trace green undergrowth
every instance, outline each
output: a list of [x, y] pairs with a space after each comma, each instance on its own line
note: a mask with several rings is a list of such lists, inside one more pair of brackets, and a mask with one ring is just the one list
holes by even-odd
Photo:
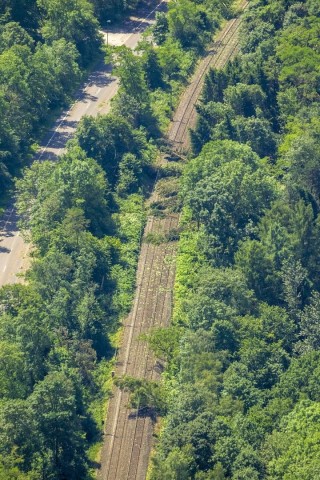
[[119, 212], [113, 215], [114, 220], [118, 227], [119, 237], [120, 242], [121, 262], [114, 266], [112, 272], [112, 278], [114, 278], [118, 286], [113, 299], [113, 307], [121, 318], [128, 314], [132, 304], [135, 288], [136, 274], [136, 270], [142, 239], [143, 232], [146, 220], [146, 214], [143, 195], [134, 194], [125, 199], [119, 199]]
[[[97, 367], [95, 374], [96, 381], [99, 388], [99, 395], [90, 403], [89, 410], [96, 424], [102, 429], [108, 419], [107, 412], [109, 401], [112, 392], [113, 384], [113, 372], [115, 369], [116, 357], [116, 353], [121, 344], [122, 329], [118, 329], [115, 333], [109, 335], [110, 345], [115, 354], [111, 360], [102, 360]], [[100, 461], [101, 449], [103, 445], [103, 439], [99, 433], [97, 440], [91, 444], [87, 452], [89, 461], [92, 466], [89, 472], [92, 479], [95, 479], [96, 467]]]
[[[167, 389], [167, 410], [148, 474], [150, 480], [188, 479], [193, 480], [315, 480], [319, 478], [320, 449], [315, 433], [319, 428], [320, 395], [318, 382], [320, 334], [319, 329], [320, 291], [319, 250], [320, 234], [320, 188], [315, 180], [319, 175], [319, 50], [316, 46], [319, 28], [319, 2], [312, 0], [300, 2], [277, 0], [253, 1], [244, 16], [240, 37], [242, 52], [222, 70], [212, 69], [206, 77], [198, 109], [197, 125], [192, 132], [193, 157], [184, 168], [180, 185], [182, 205], [181, 227], [174, 292], [174, 307], [171, 328], [179, 329], [178, 346], [169, 360], [162, 380]], [[165, 336], [151, 339], [161, 350]]]
[[179, 239], [180, 235], [180, 229], [178, 228], [171, 228], [167, 233], [163, 234], [158, 233], [150, 232], [144, 237], [144, 241], [145, 243], [149, 243], [155, 245], [162, 245], [160, 244], [176, 241]]
[[[120, 262], [114, 265], [111, 270], [111, 278], [116, 283], [117, 287], [112, 300], [112, 308], [115, 318], [113, 333], [109, 333], [110, 350], [114, 352], [113, 358], [100, 361], [95, 374], [98, 390], [98, 395], [90, 404], [89, 411], [92, 415], [95, 422], [101, 431], [102, 427], [108, 419], [107, 414], [108, 403], [113, 387], [113, 382], [112, 373], [115, 369], [116, 356], [118, 350], [121, 345], [122, 327], [119, 326], [129, 312], [133, 301], [136, 284], [136, 272], [140, 249], [142, 235], [146, 219], [143, 196], [138, 194], [133, 194], [124, 199], [118, 198], [119, 211], [113, 215], [114, 222], [116, 222], [119, 239], [117, 240], [120, 252]], [[100, 461], [100, 453], [102, 446], [102, 439], [99, 434], [97, 440], [92, 443], [88, 451], [88, 458], [93, 465]], [[95, 472], [94, 467], [91, 473], [93, 479]]]

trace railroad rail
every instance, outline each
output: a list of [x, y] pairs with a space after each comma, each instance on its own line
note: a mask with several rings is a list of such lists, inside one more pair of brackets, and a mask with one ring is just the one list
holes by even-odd
[[[232, 58], [233, 58], [239, 49], [238, 33], [241, 22], [241, 18], [237, 18], [230, 21], [222, 31], [217, 40], [212, 46], [208, 54], [201, 62], [188, 88], [182, 98], [179, 106], [173, 120], [173, 126], [168, 135], [168, 139], [172, 146], [172, 151], [179, 155], [184, 154], [188, 151], [190, 146], [189, 129], [195, 127], [196, 115], [196, 105], [200, 96], [203, 87], [205, 76], [211, 67], [221, 68]], [[248, 1], [243, 1], [241, 7], [244, 11], [248, 5]]]
[[[169, 242], [156, 245], [143, 241], [137, 271], [137, 287], [134, 303], [130, 314], [124, 323], [124, 334], [115, 372], [119, 377], [124, 374], [149, 380], [160, 380], [160, 375], [156, 360], [146, 344], [138, 339], [140, 334], [146, 332], [151, 328], [168, 325], [170, 320], [175, 269], [174, 259], [176, 251], [176, 242]], [[153, 439], [154, 418], [150, 412], [139, 409], [129, 409], [129, 394], [116, 388], [109, 403], [104, 442], [101, 458], [101, 467], [98, 473], [99, 480], [145, 480]], [[184, 155], [189, 147], [189, 128], [194, 126], [196, 115], [195, 107], [201, 92], [206, 72], [211, 66], [222, 67], [236, 53], [239, 44], [237, 34], [242, 19], [237, 18], [230, 21], [222, 31], [208, 55], [201, 62], [186, 92], [182, 97], [167, 136], [168, 144], [173, 155], [185, 159]], [[143, 238], [150, 233], [162, 235], [178, 227], [179, 215], [169, 214], [163, 218], [149, 216]], [[154, 191], [151, 200], [157, 200], [157, 195]], [[243, 1], [242, 8], [246, 8], [248, 1]]]

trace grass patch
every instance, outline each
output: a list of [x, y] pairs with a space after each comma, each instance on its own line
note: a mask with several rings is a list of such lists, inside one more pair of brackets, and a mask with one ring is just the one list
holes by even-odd
[[161, 234], [153, 232], [150, 232], [146, 234], [144, 238], [144, 242], [147, 243], [155, 245], [158, 245], [162, 244], [166, 242], [166, 238], [164, 234]]
[[159, 178], [175, 177], [179, 177], [182, 173], [183, 169], [183, 165], [181, 162], [171, 161], [164, 164], [159, 167]]
[[168, 198], [169, 197], [174, 197], [178, 195], [179, 189], [179, 182], [178, 178], [174, 177], [172, 178], [168, 178], [160, 179], [157, 184], [156, 189], [157, 193], [161, 196]]
[[164, 243], [170, 243], [168, 242], [178, 241], [180, 237], [180, 229], [178, 228], [173, 228], [168, 231], [169, 232], [164, 233], [160, 233], [150, 232], [144, 236], [144, 242], [147, 243], [155, 245], [160, 245]]
[[[98, 426], [98, 431], [96, 437], [91, 444], [87, 452], [89, 461], [91, 465], [89, 479], [96, 479], [96, 467], [100, 461], [101, 449], [103, 445], [102, 433], [102, 429], [106, 421], [108, 405], [113, 386], [113, 377], [112, 373], [115, 369], [116, 357], [115, 355], [109, 360], [102, 360], [99, 364], [95, 372], [95, 380], [99, 388], [99, 393], [92, 401], [89, 408], [90, 413], [94, 422]], [[114, 333], [109, 335], [110, 346], [112, 351], [117, 352], [118, 349], [121, 343], [122, 335], [122, 329], [120, 328]]]
[[113, 373], [116, 365], [116, 353], [121, 343], [123, 329], [119, 328], [120, 322], [128, 313], [131, 307], [135, 289], [136, 270], [140, 248], [140, 241], [146, 217], [144, 209], [144, 201], [142, 195], [133, 194], [124, 199], [118, 199], [119, 211], [113, 215], [121, 241], [114, 239], [119, 249], [120, 261], [112, 267], [111, 276], [117, 287], [112, 300], [112, 319], [113, 325], [109, 327], [114, 329], [113, 333], [107, 334], [112, 358], [103, 360], [98, 364], [94, 374], [94, 379], [97, 386], [97, 393], [93, 398], [88, 409], [96, 429], [89, 448], [87, 452], [90, 464], [89, 479], [95, 479], [97, 466], [100, 460], [100, 454], [103, 443], [102, 434], [107, 415], [108, 405], [113, 386]]

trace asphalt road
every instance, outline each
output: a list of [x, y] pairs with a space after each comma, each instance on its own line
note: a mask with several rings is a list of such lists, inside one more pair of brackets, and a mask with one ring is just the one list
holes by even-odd
[[[89, 77], [86, 83], [79, 91], [75, 101], [68, 111], [63, 112], [42, 140], [39, 151], [35, 156], [35, 160], [55, 160], [63, 153], [67, 142], [73, 135], [81, 118], [86, 115], [95, 116], [108, 113], [110, 109], [110, 101], [115, 95], [118, 89], [118, 81], [112, 74], [111, 66], [101, 62], [96, 69]], [[18, 217], [15, 209], [11, 205], [0, 220], [0, 287], [6, 284], [18, 283], [22, 281], [21, 275], [28, 266], [28, 254], [30, 247], [22, 238], [17, 225]], [[157, 1], [147, 10], [140, 10], [120, 26], [111, 27], [109, 32], [102, 31], [106, 42], [112, 45], [125, 45], [132, 49], [136, 47], [144, 30], [154, 22], [156, 12], [166, 10], [166, 0]]]

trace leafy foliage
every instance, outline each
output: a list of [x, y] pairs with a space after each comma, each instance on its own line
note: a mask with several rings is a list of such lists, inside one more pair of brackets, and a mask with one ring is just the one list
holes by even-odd
[[151, 478], [226, 479], [317, 479], [319, 475], [318, 458], [318, 412], [320, 399], [317, 378], [319, 366], [319, 194], [318, 190], [319, 142], [319, 100], [318, 63], [319, 10], [313, 1], [297, 3], [279, 0], [257, 1], [251, 3], [243, 21], [241, 54], [221, 71], [213, 69], [207, 74], [198, 111], [197, 127], [191, 134], [194, 157], [184, 168], [181, 185], [183, 232], [181, 236], [177, 267], [173, 328], [178, 328], [180, 340], [166, 372], [166, 381], [171, 390], [167, 414], [154, 458]]
[[98, 31], [98, 23], [93, 14], [92, 6], [88, 0], [66, 2], [62, 0], [16, 1], [9, 0], [1, 3], [0, 15], [3, 19], [0, 23], [0, 102], [2, 114], [0, 124], [0, 185], [2, 189], [8, 187], [13, 176], [26, 161], [32, 145], [39, 136], [40, 130], [49, 113], [66, 104], [79, 81], [82, 67], [87, 65], [98, 55], [101, 42]]

